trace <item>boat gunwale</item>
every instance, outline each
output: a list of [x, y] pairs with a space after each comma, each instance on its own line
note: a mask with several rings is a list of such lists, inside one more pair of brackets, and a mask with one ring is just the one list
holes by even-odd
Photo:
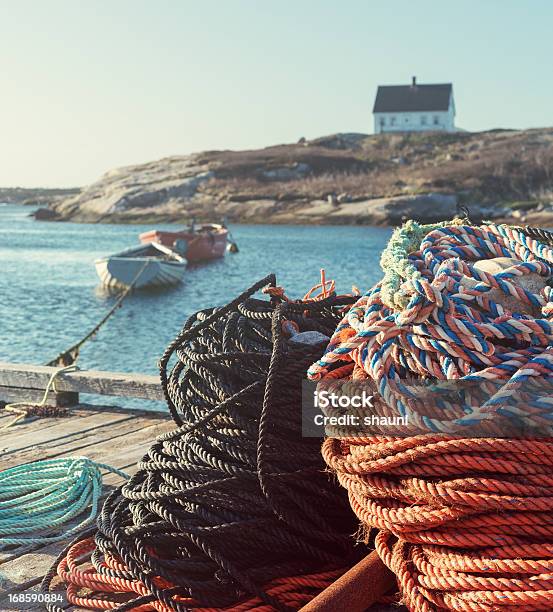
[[[127, 261], [131, 260], [144, 261], [149, 260], [161, 263], [168, 263], [180, 265], [185, 265], [189, 262], [177, 252], [157, 242], [151, 242], [149, 243], [143, 243], [116, 253], [112, 255], [105, 256], [101, 258], [94, 260], [95, 264], [111, 260], [122, 260]], [[174, 258], [175, 261], [161, 259], [161, 255], [139, 255], [133, 256], [132, 252], [143, 250], [152, 246], [162, 254], [164, 254]]]
[[188, 261], [184, 260], [182, 261], [178, 261], [164, 260], [153, 256], [151, 257], [128, 257], [108, 256], [103, 258], [95, 260], [94, 263], [96, 264], [110, 261], [151, 261], [152, 263], [167, 264], [186, 267]]

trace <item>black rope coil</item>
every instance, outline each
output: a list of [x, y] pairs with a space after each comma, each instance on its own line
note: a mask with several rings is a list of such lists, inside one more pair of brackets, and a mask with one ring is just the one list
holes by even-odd
[[[307, 368], [324, 351], [324, 344], [302, 344], [283, 333], [283, 322], [293, 320], [300, 332], [317, 331], [330, 336], [339, 320], [341, 311], [356, 298], [332, 297], [316, 302], [289, 303], [256, 298], [252, 295], [267, 284], [276, 285], [272, 274], [224, 307], [203, 310], [192, 316], [160, 360], [161, 379], [170, 410], [179, 428], [158, 438], [143, 459], [135, 476], [108, 497], [99, 518], [92, 561], [98, 573], [110, 571], [119, 577], [141, 581], [153, 595], [122, 604], [117, 610], [131, 610], [140, 603], [158, 600], [175, 610], [192, 609], [174, 600], [174, 596], [190, 597], [204, 607], [227, 607], [254, 595], [277, 610], [291, 609], [262, 589], [270, 580], [351, 566], [363, 552], [352, 552], [355, 523], [347, 499], [324, 471], [318, 438], [301, 438], [302, 381]], [[102, 561], [105, 554], [122, 560], [128, 571], [107, 570]], [[54, 568], [42, 583], [46, 592], [53, 577]], [[158, 576], [175, 587], [160, 588]]]

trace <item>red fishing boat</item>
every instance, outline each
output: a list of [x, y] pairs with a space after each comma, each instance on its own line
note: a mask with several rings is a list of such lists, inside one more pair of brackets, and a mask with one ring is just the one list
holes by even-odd
[[209, 260], [223, 257], [226, 251], [228, 242], [228, 229], [222, 224], [198, 224], [192, 223], [189, 227], [179, 231], [171, 231], [153, 230], [139, 234], [139, 238], [142, 243], [156, 242], [175, 250], [184, 255], [189, 262], [195, 262]]

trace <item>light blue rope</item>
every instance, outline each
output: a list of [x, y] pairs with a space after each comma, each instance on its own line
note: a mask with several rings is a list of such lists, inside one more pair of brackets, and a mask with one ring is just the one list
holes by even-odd
[[[97, 463], [85, 457], [70, 457], [35, 462], [14, 467], [0, 472], [0, 550], [11, 545], [22, 545], [45, 544], [60, 541], [71, 537], [95, 521], [102, 490], [102, 469], [116, 474], [127, 479], [127, 474], [108, 465]], [[87, 512], [89, 507], [91, 511], [76, 525], [63, 531], [63, 526]]]

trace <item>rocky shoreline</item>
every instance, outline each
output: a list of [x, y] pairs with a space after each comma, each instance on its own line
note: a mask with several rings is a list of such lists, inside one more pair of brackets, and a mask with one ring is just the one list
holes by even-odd
[[553, 128], [523, 131], [501, 130], [478, 133], [432, 133], [367, 136], [363, 134], [340, 134], [313, 140], [249, 151], [215, 151], [166, 158], [148, 163], [109, 171], [96, 182], [78, 192], [55, 198], [44, 211], [38, 212], [38, 218], [82, 222], [125, 223], [186, 222], [190, 219], [250, 223], [396, 225], [409, 218], [430, 222], [452, 218], [461, 207], [466, 207], [474, 220], [487, 219], [516, 223], [553, 225]]
[[[232, 207], [231, 215], [226, 204], [209, 206], [209, 212], [205, 213], [206, 207], [201, 210], [194, 209], [184, 213], [169, 205], [162, 210], [148, 211], [144, 210], [99, 216], [88, 213], [65, 217], [52, 208], [39, 208], [33, 214], [37, 220], [56, 221], [68, 220], [86, 223], [124, 223], [128, 224], [167, 223], [184, 224], [193, 219], [197, 221], [216, 221], [235, 222], [248, 224], [337, 225], [397, 226], [410, 218], [423, 223], [431, 223], [452, 218], [459, 213], [459, 198], [454, 195], [434, 193], [415, 196], [380, 198], [350, 202], [346, 205], [337, 205], [325, 200], [303, 201], [300, 205], [280, 207], [277, 202], [260, 200], [244, 202]], [[515, 210], [500, 206], [483, 206], [474, 204], [466, 208], [471, 219], [478, 223], [485, 219], [501, 223], [538, 225], [548, 227], [553, 226], [553, 207], [527, 211]]]

